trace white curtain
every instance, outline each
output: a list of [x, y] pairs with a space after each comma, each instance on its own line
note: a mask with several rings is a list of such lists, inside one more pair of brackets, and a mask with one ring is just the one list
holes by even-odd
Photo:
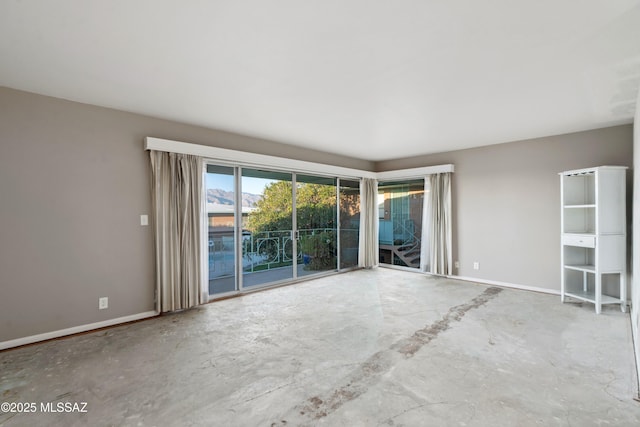
[[426, 176], [424, 179], [424, 193], [422, 215], [421, 239], [420, 258], [420, 271], [425, 272], [430, 271], [429, 259], [430, 257], [430, 245], [429, 235], [431, 231], [430, 228], [430, 223], [431, 213], [429, 208], [431, 204], [429, 202], [431, 193], [430, 192], [430, 176]]
[[376, 179], [363, 178], [361, 182], [360, 189], [360, 204], [359, 259], [358, 263], [359, 267], [372, 268], [378, 266], [378, 205], [377, 207], [378, 187]]
[[152, 214], [155, 242], [156, 274], [156, 308], [162, 312], [173, 311], [189, 308], [205, 302], [201, 291], [201, 265], [202, 261], [201, 236], [202, 168], [202, 159], [196, 156], [156, 151], [151, 150], [150, 154], [152, 178]]
[[452, 229], [451, 196], [451, 173], [440, 173], [431, 175], [429, 179], [430, 183], [430, 250], [430, 265], [432, 274], [443, 275], [452, 275]]

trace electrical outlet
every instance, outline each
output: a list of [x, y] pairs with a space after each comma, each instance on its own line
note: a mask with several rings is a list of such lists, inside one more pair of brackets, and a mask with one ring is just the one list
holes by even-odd
[[454, 267], [457, 268], [459, 268], [459, 261], [455, 261], [454, 263]]
[[474, 262], [473, 265], [473, 269], [475, 270], [479, 270], [479, 262]]
[[148, 215], [143, 214], [141, 215], [140, 216], [140, 225], [143, 226], [148, 226]]
[[100, 297], [99, 300], [99, 308], [100, 310], [109, 308], [108, 307], [108, 297]]

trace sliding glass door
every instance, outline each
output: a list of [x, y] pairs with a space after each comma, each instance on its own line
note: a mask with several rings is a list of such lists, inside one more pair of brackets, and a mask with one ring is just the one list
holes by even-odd
[[206, 168], [207, 231], [209, 295], [214, 298], [233, 292], [291, 281], [297, 278], [357, 266], [358, 261], [359, 209], [359, 181], [246, 167], [208, 164]]
[[359, 238], [360, 218], [360, 182], [353, 180], [339, 179], [339, 241], [340, 269], [357, 267], [358, 263]]
[[242, 284], [243, 288], [249, 288], [271, 283], [289, 280], [294, 277], [295, 253], [295, 236], [293, 222], [293, 177], [291, 173], [242, 168], [242, 178], [241, 183], [243, 196], [254, 201], [243, 220], [242, 233], [242, 253], [243, 263]]
[[337, 191], [336, 178], [319, 177], [315, 176], [298, 174], [296, 178], [296, 234], [298, 238], [298, 261], [299, 265], [297, 272], [299, 277], [337, 269], [337, 248], [338, 244], [337, 227]]
[[231, 167], [212, 165], [207, 165], [205, 179], [207, 223], [207, 246], [209, 291], [209, 295], [218, 295], [236, 290], [236, 266], [235, 262], [236, 242], [235, 234], [236, 210], [235, 170]]
[[379, 263], [419, 269], [421, 264], [423, 213], [425, 180], [419, 179], [410, 181], [390, 182], [379, 182], [378, 187], [379, 237]]

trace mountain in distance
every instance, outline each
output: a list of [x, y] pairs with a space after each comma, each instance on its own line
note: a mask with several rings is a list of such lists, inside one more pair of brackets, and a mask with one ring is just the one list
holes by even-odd
[[[230, 191], [226, 191], [221, 189], [211, 189], [211, 188], [207, 190], [207, 203], [213, 203], [223, 205], [234, 205], [234, 193]], [[242, 192], [242, 207], [255, 207], [255, 203], [263, 197], [260, 195]]]
[[255, 194], [242, 192], [242, 206], [245, 207], [256, 207], [256, 203], [260, 200], [261, 200], [263, 196]]

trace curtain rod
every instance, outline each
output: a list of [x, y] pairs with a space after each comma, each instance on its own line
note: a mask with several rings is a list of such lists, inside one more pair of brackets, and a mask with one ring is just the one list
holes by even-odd
[[176, 141], [152, 137], [145, 137], [145, 150], [152, 150], [194, 155], [214, 160], [242, 163], [253, 166], [259, 166], [304, 172], [327, 174], [345, 177], [381, 179], [395, 179], [419, 177], [435, 173], [454, 172], [454, 165], [450, 164], [380, 172], [375, 172], [318, 163], [228, 149]]

